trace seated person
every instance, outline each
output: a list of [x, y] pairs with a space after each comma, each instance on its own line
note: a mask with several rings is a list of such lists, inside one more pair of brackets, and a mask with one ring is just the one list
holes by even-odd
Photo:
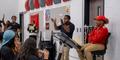
[[29, 37], [31, 37], [35, 39], [36, 40], [37, 40], [37, 36], [38, 30], [35, 25], [35, 21], [31, 21], [31, 22], [28, 26], [27, 30], [29, 33]]
[[49, 51], [46, 49], [42, 50], [38, 49], [36, 49], [36, 56], [40, 58], [40, 59], [47, 60], [48, 60], [49, 56]]
[[[105, 40], [107, 39], [108, 35], [108, 29], [103, 25], [108, 24], [108, 19], [106, 17], [102, 16], [97, 16], [95, 19], [96, 24], [96, 28], [95, 26], [94, 29], [89, 33], [87, 39], [88, 37], [88, 43], [82, 46], [81, 50], [80, 48], [81, 51], [84, 50], [84, 54], [87, 60], [93, 60], [93, 58], [91, 52], [94, 51], [100, 50], [104, 50], [105, 48], [104, 43], [105, 45]], [[81, 60], [83, 60], [82, 57]], [[81, 53], [81, 55], [82, 55], [82, 54]]]
[[37, 33], [37, 29], [35, 25], [35, 22], [33, 20], [28, 26], [27, 30], [28, 30], [29, 33]]
[[20, 44], [19, 39], [16, 35], [14, 31], [10, 30], [6, 30], [3, 35], [2, 46], [1, 47], [0, 54], [1, 52], [0, 56], [1, 54], [0, 60], [16, 60], [17, 56], [18, 52], [19, 54], [20, 49], [18, 48], [20, 48]]
[[[43, 60], [41, 59], [42, 58], [42, 55], [43, 55], [43, 57], [45, 60], [48, 60], [48, 57], [50, 57], [48, 56], [49, 53], [48, 52], [47, 50], [40, 51], [39, 49], [36, 48], [36, 45], [38, 45], [36, 44], [36, 40], [33, 38], [31, 37], [25, 40], [25, 41], [21, 49], [21, 51], [18, 57], [17, 60]], [[44, 54], [44, 55], [43, 54]]]

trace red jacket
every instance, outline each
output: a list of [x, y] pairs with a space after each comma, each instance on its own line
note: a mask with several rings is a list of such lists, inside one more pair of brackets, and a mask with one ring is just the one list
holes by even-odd
[[88, 41], [89, 43], [98, 44], [104, 44], [106, 39], [107, 39], [108, 35], [108, 29], [106, 27], [102, 26], [101, 27], [97, 27], [92, 30], [88, 35]]

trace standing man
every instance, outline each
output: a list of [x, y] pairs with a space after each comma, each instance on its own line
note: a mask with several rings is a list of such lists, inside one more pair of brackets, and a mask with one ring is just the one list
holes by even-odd
[[[70, 22], [71, 17], [69, 15], [65, 15], [62, 23], [62, 19], [61, 21], [62, 25], [58, 26], [57, 27], [56, 20], [57, 19], [52, 19], [52, 20], [54, 24], [55, 29], [58, 30], [59, 30], [64, 33], [69, 37], [72, 38], [75, 27], [73, 23]], [[66, 46], [64, 46], [63, 51], [64, 49], [61, 60], [69, 60], [69, 48]]]
[[11, 19], [12, 19], [11, 26], [13, 30], [17, 31], [17, 29], [21, 26], [16, 22], [17, 18], [16, 16], [12, 16]]

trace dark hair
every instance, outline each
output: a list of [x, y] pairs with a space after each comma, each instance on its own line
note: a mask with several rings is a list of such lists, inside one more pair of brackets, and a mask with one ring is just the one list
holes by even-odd
[[2, 42], [3, 37], [3, 33], [5, 32], [0, 32], [0, 42]]
[[70, 20], [71, 19], [70, 15], [65, 15], [65, 17], [66, 17]]
[[15, 48], [15, 46], [14, 41], [15, 37], [13, 38], [6, 44], [4, 44], [10, 48], [10, 49]]
[[37, 36], [35, 35], [29, 35], [29, 37], [34, 38], [36, 40], [37, 40]]
[[34, 55], [35, 55], [36, 47], [36, 43], [35, 39], [30, 37], [30, 38], [27, 39], [24, 43], [22, 47], [22, 50], [20, 54], [19, 55], [18, 60], [28, 60], [29, 58], [29, 56]]
[[12, 16], [11, 19], [14, 17], [17, 18], [16, 16]]
[[0, 27], [2, 27], [2, 25], [0, 23]]
[[15, 37], [20, 38], [20, 37], [16, 31]]

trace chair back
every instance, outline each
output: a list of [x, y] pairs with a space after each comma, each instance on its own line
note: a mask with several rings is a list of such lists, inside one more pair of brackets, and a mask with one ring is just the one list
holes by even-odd
[[108, 36], [106, 39], [105, 44], [105, 51], [107, 49], [108, 41], [111, 34], [109, 31]]

